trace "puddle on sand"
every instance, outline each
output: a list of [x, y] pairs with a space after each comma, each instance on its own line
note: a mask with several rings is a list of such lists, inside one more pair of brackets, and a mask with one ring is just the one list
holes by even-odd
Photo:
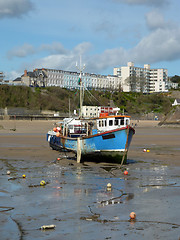
[[4, 190], [0, 190], [0, 197], [7, 196], [8, 193], [9, 195], [9, 192]]

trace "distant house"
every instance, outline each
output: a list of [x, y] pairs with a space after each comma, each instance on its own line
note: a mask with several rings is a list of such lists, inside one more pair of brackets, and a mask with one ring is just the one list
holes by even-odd
[[22, 85], [22, 82], [21, 77], [16, 78], [14, 81], [13, 79], [13, 84], [16, 85]]
[[22, 84], [27, 85], [25, 86], [38, 87], [43, 87], [47, 86], [46, 80], [47, 78], [46, 74], [43, 69], [39, 71], [38, 72], [36, 68], [33, 72], [29, 72], [26, 70], [24, 70], [24, 74], [21, 76], [21, 80]]
[[171, 105], [174, 106], [180, 105], [180, 99], [175, 99], [174, 103]]

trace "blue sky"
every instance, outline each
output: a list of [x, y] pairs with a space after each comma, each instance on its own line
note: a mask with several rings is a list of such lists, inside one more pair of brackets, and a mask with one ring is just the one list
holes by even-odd
[[168, 68], [168, 76], [180, 75], [180, 1], [178, 0], [75, 0], [0, 0], [0, 30], [1, 34], [0, 43], [0, 71], [4, 72], [7, 79], [11, 80], [22, 75], [25, 69], [31, 71], [36, 68], [49, 68], [73, 71], [77, 71], [76, 66], [81, 54], [82, 62], [86, 64], [85, 72], [101, 74], [113, 74], [113, 67], [126, 66], [128, 61], [133, 61], [136, 66], [143, 67], [144, 64], [150, 64], [152, 68]]

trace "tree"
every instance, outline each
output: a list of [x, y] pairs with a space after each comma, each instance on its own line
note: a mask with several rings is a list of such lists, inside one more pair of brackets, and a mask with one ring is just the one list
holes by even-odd
[[170, 78], [171, 82], [176, 83], [178, 83], [178, 87], [180, 87], [180, 76], [176, 75]]
[[126, 78], [125, 82], [129, 87], [130, 85], [130, 91], [135, 92], [146, 92], [147, 82], [146, 78], [144, 76], [140, 76], [132, 75], [133, 76], [128, 76], [130, 77]]

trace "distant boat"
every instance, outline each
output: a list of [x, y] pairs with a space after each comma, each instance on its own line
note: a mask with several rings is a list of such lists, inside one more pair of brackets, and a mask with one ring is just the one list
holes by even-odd
[[51, 148], [59, 151], [64, 150], [71, 151], [77, 154], [77, 162], [80, 162], [80, 160], [89, 160], [115, 162], [124, 163], [126, 162], [127, 154], [132, 138], [136, 131], [130, 126], [130, 116], [122, 115], [111, 115], [108, 112], [100, 113], [99, 117], [87, 119], [82, 117], [82, 89], [81, 68], [79, 81], [80, 87], [80, 116], [77, 118], [64, 118], [64, 120], [55, 128], [47, 133], [47, 140]]

